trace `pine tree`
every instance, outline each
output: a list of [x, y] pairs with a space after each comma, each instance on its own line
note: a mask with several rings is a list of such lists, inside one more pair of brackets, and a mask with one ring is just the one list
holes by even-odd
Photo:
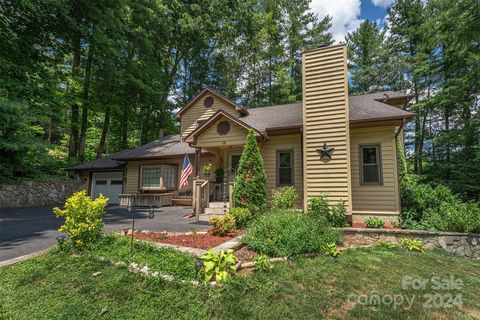
[[351, 75], [352, 92], [359, 93], [374, 92], [384, 89], [382, 55], [385, 38], [385, 32], [379, 29], [376, 22], [370, 22], [366, 20], [354, 31], [347, 34], [346, 39], [348, 49], [349, 65], [349, 71]]
[[240, 207], [249, 208], [253, 214], [262, 213], [266, 208], [266, 178], [263, 161], [254, 133], [253, 129], [250, 129], [247, 138], [245, 146], [238, 166], [233, 195], [233, 207]]

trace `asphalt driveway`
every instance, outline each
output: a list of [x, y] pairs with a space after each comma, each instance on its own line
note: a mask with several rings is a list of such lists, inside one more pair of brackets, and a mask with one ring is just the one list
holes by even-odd
[[[56, 218], [52, 211], [52, 207], [33, 207], [29, 208], [4, 208], [0, 209], [0, 261], [7, 260], [42, 250], [47, 248], [56, 243], [55, 237], [59, 235], [58, 228], [63, 222], [63, 218]], [[106, 233], [118, 231], [122, 231], [126, 228], [131, 228], [132, 222], [132, 217], [135, 216], [135, 229], [143, 229], [155, 231], [184, 232], [195, 230], [203, 230], [208, 228], [208, 224], [204, 222], [198, 222], [194, 219], [186, 217], [192, 210], [191, 208], [171, 207], [158, 208], [153, 219], [148, 219], [148, 209], [138, 209], [131, 213], [124, 208], [116, 207], [108, 207], [104, 220]]]

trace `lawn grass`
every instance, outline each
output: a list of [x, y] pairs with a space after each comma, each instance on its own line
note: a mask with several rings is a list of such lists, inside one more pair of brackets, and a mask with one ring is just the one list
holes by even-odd
[[90, 253], [93, 255], [104, 257], [112, 261], [123, 261], [129, 263], [134, 262], [142, 266], [148, 265], [151, 271], [158, 271], [165, 275], [171, 275], [176, 278], [185, 279], [194, 279], [195, 275], [195, 258], [189, 255], [177, 251], [171, 248], [165, 247], [157, 247], [152, 243], [145, 241], [134, 241], [134, 255], [131, 254], [131, 241], [130, 237], [114, 235], [108, 235], [103, 237], [101, 241], [96, 245]]
[[[327, 257], [295, 259], [286, 263], [278, 263], [270, 273], [255, 272], [237, 277], [222, 288], [194, 287], [189, 284], [169, 283], [159, 279], [148, 279], [140, 275], [128, 272], [127, 268], [96, 260], [87, 255], [77, 256], [51, 252], [39, 258], [0, 269], [0, 319], [213, 319], [319, 319], [324, 318], [375, 319], [471, 319], [480, 316], [480, 263], [441, 253], [418, 253], [376, 247], [345, 251], [338, 259]], [[458, 291], [444, 291], [462, 295], [463, 306], [451, 308], [424, 308], [422, 296], [435, 290], [416, 291], [412, 289], [402, 289], [402, 277], [407, 275], [430, 279], [434, 275], [447, 278], [451, 275], [463, 281], [464, 287]], [[410, 310], [394, 309], [391, 305], [380, 305], [376, 310], [370, 306], [348, 301], [349, 294], [369, 294], [376, 291], [380, 294], [418, 295]], [[96, 276], [92, 276], [96, 272], [102, 272]]]

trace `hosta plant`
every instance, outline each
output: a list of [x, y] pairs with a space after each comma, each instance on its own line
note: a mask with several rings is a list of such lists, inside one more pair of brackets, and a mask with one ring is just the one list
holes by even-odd
[[260, 271], [268, 271], [274, 267], [271, 264], [268, 256], [264, 254], [259, 254], [254, 257], [253, 260], [255, 263], [255, 270]]
[[208, 252], [201, 257], [204, 263], [205, 281], [209, 282], [215, 280], [219, 284], [226, 282], [236, 271], [236, 267], [237, 259], [234, 255], [234, 251], [230, 249], [225, 252], [221, 249], [217, 254], [212, 248]]
[[423, 242], [420, 240], [409, 238], [406, 237], [401, 239], [402, 243], [403, 246], [409, 251], [414, 251], [423, 252], [424, 250], [423, 246]]
[[322, 254], [328, 256], [337, 257], [340, 253], [340, 252], [337, 247], [336, 243], [332, 242], [330, 243], [326, 243], [321, 246]]

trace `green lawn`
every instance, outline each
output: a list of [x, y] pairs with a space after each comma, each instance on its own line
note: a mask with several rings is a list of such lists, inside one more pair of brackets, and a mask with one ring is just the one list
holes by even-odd
[[[117, 266], [86, 256], [73, 256], [61, 253], [51, 253], [30, 261], [0, 269], [0, 319], [251, 319], [315, 319], [324, 318], [421, 319], [447, 318], [465, 319], [480, 317], [480, 262], [475, 262], [440, 253], [412, 253], [401, 250], [392, 250], [377, 247], [346, 251], [337, 259], [326, 257], [296, 259], [287, 263], [278, 263], [270, 273], [253, 273], [237, 277], [222, 288], [201, 287], [197, 288], [184, 284], [167, 283], [162, 280], [147, 279], [139, 275], [128, 272], [125, 267]], [[425, 290], [402, 289], [402, 276], [409, 276], [429, 279], [433, 276], [461, 279], [463, 286], [460, 290]], [[406, 303], [396, 308], [392, 305], [368, 306], [356, 300], [354, 294], [361, 296], [377, 292], [381, 295], [418, 295], [409, 310], [404, 310]], [[431, 293], [461, 295], [463, 306], [448, 308], [424, 308], [425, 295]], [[163, 251], [153, 253], [159, 262], [166, 255]], [[172, 259], [177, 262], [182, 260], [181, 255]], [[92, 276], [96, 272], [102, 272], [96, 276]]]

